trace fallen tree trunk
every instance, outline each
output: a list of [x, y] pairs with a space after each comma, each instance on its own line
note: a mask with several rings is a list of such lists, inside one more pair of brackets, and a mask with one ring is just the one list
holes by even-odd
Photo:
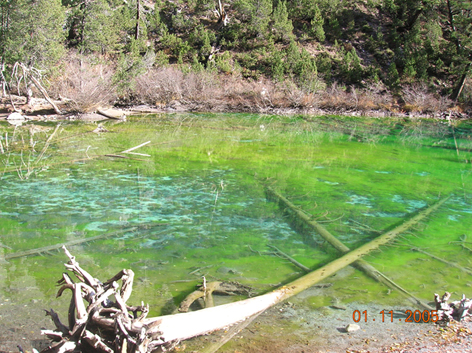
[[[264, 311], [270, 307], [301, 292], [345, 267], [358, 260], [363, 256], [387, 243], [437, 209], [446, 200], [441, 200], [400, 225], [366, 244], [352, 251], [324, 266], [272, 292], [237, 302], [209, 308], [198, 311], [152, 318], [146, 318], [148, 310], [145, 306], [130, 307], [125, 303], [130, 294], [134, 273], [130, 270], [124, 270], [103, 284], [81, 268], [72, 255], [63, 247], [70, 260], [65, 267], [74, 272], [81, 282], [76, 284], [65, 274], [58, 295], [66, 289], [72, 289], [73, 297], [71, 301], [69, 326], [70, 334], [65, 334], [62, 325], [57, 324], [58, 334], [50, 337], [63, 337], [60, 341], [42, 351], [45, 352], [71, 352], [76, 349], [83, 349], [82, 345], [87, 345], [86, 349], [98, 352], [107, 352], [112, 349], [116, 352], [151, 352], [160, 347], [164, 349], [176, 342], [221, 329], [245, 320]], [[116, 281], [121, 279], [123, 283], [119, 291]], [[83, 299], [89, 302], [89, 306], [85, 308]], [[109, 296], [114, 296], [116, 301], [108, 300]], [[88, 342], [101, 342], [98, 346]]]
[[[60, 244], [56, 244], [44, 247], [17, 252], [5, 255], [5, 260], [9, 260], [15, 258], [24, 257], [33, 255], [37, 255], [62, 248], [64, 243]], [[111, 233], [102, 234], [97, 236], [80, 239], [76, 239], [68, 242], [65, 245], [72, 246], [101, 239], [109, 237], [117, 236], [127, 232], [131, 232], [136, 230], [139, 228], [137, 227], [130, 228]]]
[[97, 113], [111, 119], [115, 119], [122, 120], [126, 119], [126, 117], [125, 112], [124, 112], [121, 110], [110, 108], [99, 108], [98, 110], [97, 108]]
[[158, 224], [144, 224], [139, 226], [131, 227], [123, 229], [108, 233], [101, 234], [96, 236], [79, 239], [75, 239], [67, 242], [67, 243], [56, 244], [39, 248], [31, 249], [23, 251], [7, 254], [4, 255], [5, 260], [33, 255], [36, 255], [63, 248], [64, 246], [68, 247], [98, 240], [111, 237], [116, 237], [121, 235], [125, 233], [132, 232], [136, 231], [140, 229], [153, 229], [154, 227], [158, 227], [168, 225], [168, 223], [160, 223]]
[[[288, 208], [302, 221], [321, 236], [337, 250], [342, 253], [347, 253], [351, 250], [340, 241], [324, 227], [316, 221], [311, 219], [308, 215], [271, 187], [266, 187], [267, 192], [278, 200], [279, 203]], [[353, 263], [354, 266], [368, 275], [375, 280], [385, 285], [390, 288], [398, 291], [404, 295], [413, 303], [426, 310], [432, 310], [433, 308], [426, 303], [417, 298], [407, 291], [369, 264], [363, 260], [359, 259]], [[425, 211], [429, 210], [430, 213], [450, 198], [446, 197], [435, 204]]]

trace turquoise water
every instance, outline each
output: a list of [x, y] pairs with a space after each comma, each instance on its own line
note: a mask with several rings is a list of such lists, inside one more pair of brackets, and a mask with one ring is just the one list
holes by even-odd
[[[0, 252], [7, 257], [19, 252], [104, 235], [102, 239], [69, 247], [84, 268], [103, 281], [126, 267], [136, 272], [136, 281], [130, 304], [149, 302], [152, 316], [171, 313], [205, 276], [209, 280], [232, 280], [253, 287], [256, 294], [263, 293], [302, 275], [302, 271], [284, 259], [273, 255], [268, 245], [274, 245], [313, 270], [340, 255], [295, 218], [266, 197], [263, 185], [270, 185], [322, 224], [348, 247], [355, 248], [405, 220], [415, 212], [449, 194], [453, 197], [430, 217], [413, 228], [394, 244], [365, 258], [416, 296], [430, 301], [433, 293], [448, 290], [458, 294], [468, 291], [472, 281], [467, 273], [409, 249], [416, 247], [464, 267], [471, 267], [471, 252], [456, 242], [465, 236], [472, 240], [471, 161], [472, 140], [469, 125], [454, 126], [455, 142], [451, 126], [437, 122], [357, 119], [334, 117], [291, 117], [239, 115], [185, 115], [133, 117], [123, 124], [103, 123], [111, 132], [98, 135], [90, 132], [97, 126], [78, 123], [64, 124], [40, 160], [39, 155], [52, 130], [38, 137], [33, 149], [27, 129], [12, 132], [10, 127], [2, 125], [0, 133], [4, 147], [7, 141], [10, 149], [0, 156], [4, 170], [0, 175]], [[54, 299], [54, 282], [60, 279], [66, 257], [61, 251], [44, 251], [38, 254], [3, 261], [0, 276], [0, 301], [14, 303], [19, 309], [36, 298], [47, 308], [67, 308], [68, 299]], [[299, 299], [301, 305], [314, 311], [333, 301], [347, 303], [363, 301], [394, 305], [405, 302], [404, 298], [387, 290], [361, 273], [330, 280], [333, 285], [323, 299], [308, 296]], [[147, 141], [151, 143], [133, 151], [150, 156], [126, 154], [120, 152]], [[120, 154], [130, 159], [104, 156]]]

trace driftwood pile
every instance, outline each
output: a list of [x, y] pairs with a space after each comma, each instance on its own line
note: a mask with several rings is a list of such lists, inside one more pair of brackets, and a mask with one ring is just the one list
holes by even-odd
[[437, 294], [434, 295], [438, 317], [438, 323], [447, 324], [454, 319], [456, 321], [469, 320], [472, 318], [472, 300], [466, 298], [464, 294], [461, 300], [448, 303], [451, 295], [448, 291], [441, 297]]

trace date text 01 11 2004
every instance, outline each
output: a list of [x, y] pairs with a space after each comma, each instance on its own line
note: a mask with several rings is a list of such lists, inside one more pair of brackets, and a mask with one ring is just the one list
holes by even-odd
[[[420, 322], [426, 323], [431, 322], [437, 322], [439, 318], [436, 310], [426, 310], [422, 311], [418, 310], [413, 311], [411, 310], [406, 310], [405, 314], [407, 317], [403, 319], [401, 318], [397, 319], [400, 321], [421, 323]], [[353, 319], [355, 323], [362, 321], [368, 322], [368, 321], [376, 321], [377, 318], [381, 322], [394, 322], [394, 310], [387, 311], [383, 310], [379, 312], [379, 317], [370, 318], [367, 310], [361, 311], [356, 309], [353, 313]]]

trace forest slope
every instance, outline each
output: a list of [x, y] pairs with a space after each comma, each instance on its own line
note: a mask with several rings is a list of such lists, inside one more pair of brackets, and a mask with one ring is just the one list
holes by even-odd
[[40, 70], [40, 78], [49, 78], [49, 89], [56, 98], [61, 96], [69, 99], [71, 109], [81, 111], [93, 110], [100, 105], [118, 103], [141, 103], [160, 106], [184, 104], [191, 109], [208, 110], [259, 110], [279, 108], [379, 110], [394, 112], [424, 113], [451, 110], [467, 113], [472, 103], [471, 65], [472, 57], [472, 4], [465, 0], [364, 0], [255, 0], [216, 1], [212, 0], [175, 1], [113, 0], [17, 0], [0, 2], [0, 52], [4, 90], [15, 89], [26, 94], [29, 87], [21, 72], [13, 72], [13, 63], [20, 62]]

